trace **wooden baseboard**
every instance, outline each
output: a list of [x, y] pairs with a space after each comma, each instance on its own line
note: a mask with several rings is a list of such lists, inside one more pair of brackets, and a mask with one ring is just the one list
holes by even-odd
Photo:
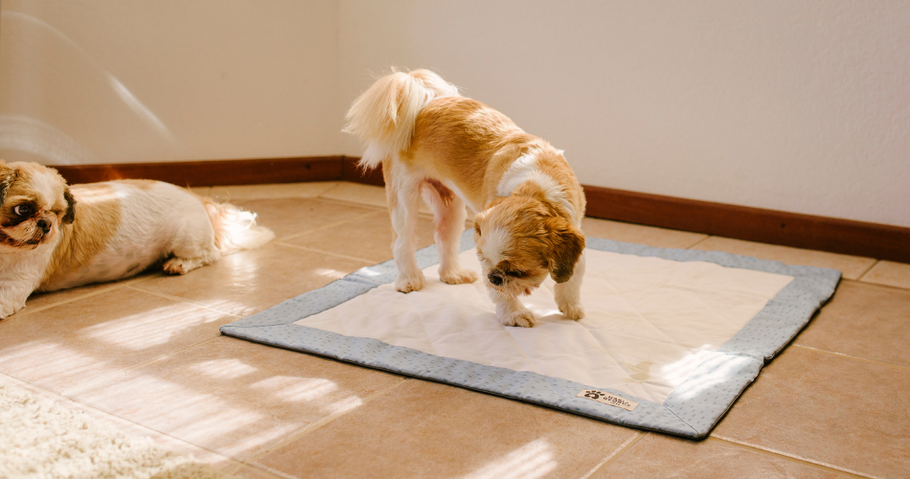
[[77, 165], [54, 166], [69, 183], [87, 183], [120, 179], [151, 179], [168, 182], [182, 186], [213, 186], [327, 181], [335, 181], [342, 180], [342, 170], [343, 156], [326, 156], [322, 157], [303, 157], [260, 159], [224, 160], [122, 164]]
[[587, 211], [588, 216], [708, 234], [746, 240], [910, 263], [910, 228], [725, 204], [648, 194], [593, 186], [584, 186], [588, 206]]
[[[754, 241], [910, 263], [910, 228], [678, 198], [585, 185], [588, 216]], [[381, 169], [364, 172], [357, 165], [359, 158], [339, 156], [229, 160], [158, 163], [56, 166], [69, 183], [83, 183], [125, 178], [144, 178], [165, 181], [184, 186], [211, 186], [326, 181], [349, 181], [380, 186], [384, 184]]]

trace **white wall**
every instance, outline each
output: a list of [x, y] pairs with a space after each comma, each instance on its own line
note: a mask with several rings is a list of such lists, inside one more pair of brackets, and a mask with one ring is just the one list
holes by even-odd
[[9, 160], [36, 160], [46, 164], [143, 162], [339, 154], [342, 145], [337, 122], [325, 120], [336, 109], [338, 6], [336, 1], [144, 0], [3, 0], [0, 12], [0, 157]]
[[[341, 82], [343, 107], [371, 82], [367, 71], [382, 72], [392, 66], [433, 68], [473, 97], [503, 111], [524, 129], [564, 148], [582, 183], [650, 193], [843, 218], [910, 226], [910, 3], [817, 0], [751, 1], [492, 1], [476, 0], [453, 2], [341, 0]], [[348, 140], [345, 153], [358, 154], [360, 147]]]
[[361, 145], [338, 132], [350, 101], [390, 66], [434, 69], [463, 88], [465, 93], [505, 112], [525, 129], [564, 149], [584, 184], [910, 227], [910, 3], [902, 1], [852, 2], [842, 0], [644, 1], [458, 0], [195, 1], [83, 0], [65, 2], [3, 0], [0, 24], [0, 157], [56, 163], [127, 162], [361, 154]]

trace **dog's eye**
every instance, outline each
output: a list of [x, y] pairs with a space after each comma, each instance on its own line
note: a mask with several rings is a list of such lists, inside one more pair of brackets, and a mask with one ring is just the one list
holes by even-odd
[[523, 271], [511, 270], [510, 271], [506, 271], [504, 272], [506, 275], [511, 277], [520, 279], [521, 278], [527, 277], [529, 274]]
[[32, 206], [28, 204], [22, 204], [14, 207], [13, 210], [14, 214], [21, 217], [27, 216], [32, 213]]

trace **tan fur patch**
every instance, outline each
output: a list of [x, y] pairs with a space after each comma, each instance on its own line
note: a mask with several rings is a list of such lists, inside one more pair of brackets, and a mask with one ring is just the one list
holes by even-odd
[[122, 214], [120, 201], [114, 188], [108, 184], [99, 183], [95, 184], [71, 185], [71, 191], [77, 202], [74, 223], [62, 227], [62, 237], [55, 250], [39, 291], [46, 285], [50, 285], [86, 265], [106, 247], [120, 225]]
[[445, 97], [432, 100], [418, 115], [410, 148], [400, 154], [400, 160], [412, 169], [422, 170], [430, 178], [451, 180], [470, 202], [485, 209], [496, 194], [497, 185], [503, 175], [517, 158], [530, 149], [539, 149], [537, 164], [541, 171], [550, 176], [564, 188], [568, 200], [576, 210], [578, 217], [583, 217], [586, 205], [582, 189], [566, 160], [545, 140], [526, 133], [503, 114], [478, 101], [462, 97]]

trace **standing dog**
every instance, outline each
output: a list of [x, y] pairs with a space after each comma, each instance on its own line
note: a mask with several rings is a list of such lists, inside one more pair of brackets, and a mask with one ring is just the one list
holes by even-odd
[[580, 228], [586, 204], [582, 189], [560, 150], [555, 149], [546, 141], [524, 132], [503, 114], [479, 102], [460, 95], [456, 87], [429, 70], [417, 70], [409, 73], [395, 72], [376, 81], [374, 85], [356, 99], [348, 113], [346, 131], [357, 135], [369, 145], [359, 165], [367, 169], [382, 165], [395, 237], [392, 249], [398, 270], [396, 289], [405, 293], [423, 288], [424, 278], [415, 258], [417, 213], [421, 194], [434, 213], [441, 280], [452, 285], [476, 281], [477, 273], [460, 268], [457, 248], [466, 217], [465, 202], [476, 214], [474, 225], [478, 257], [500, 322], [507, 326], [533, 327], [534, 315], [517, 299], [540, 285], [549, 274], [555, 281], [555, 301], [566, 318], [576, 320], [585, 316], [579, 297], [583, 274], [585, 238]]
[[228, 204], [219, 204], [171, 184], [147, 180], [124, 180], [69, 186], [56, 170], [34, 163], [6, 163], [0, 160], [0, 318], [4, 318], [23, 308], [28, 297], [34, 291], [50, 291], [131, 277], [162, 261], [164, 271], [175, 274], [183, 274], [218, 260], [221, 256], [243, 249], [255, 248], [274, 238], [272, 231], [256, 224], [256, 215]]

